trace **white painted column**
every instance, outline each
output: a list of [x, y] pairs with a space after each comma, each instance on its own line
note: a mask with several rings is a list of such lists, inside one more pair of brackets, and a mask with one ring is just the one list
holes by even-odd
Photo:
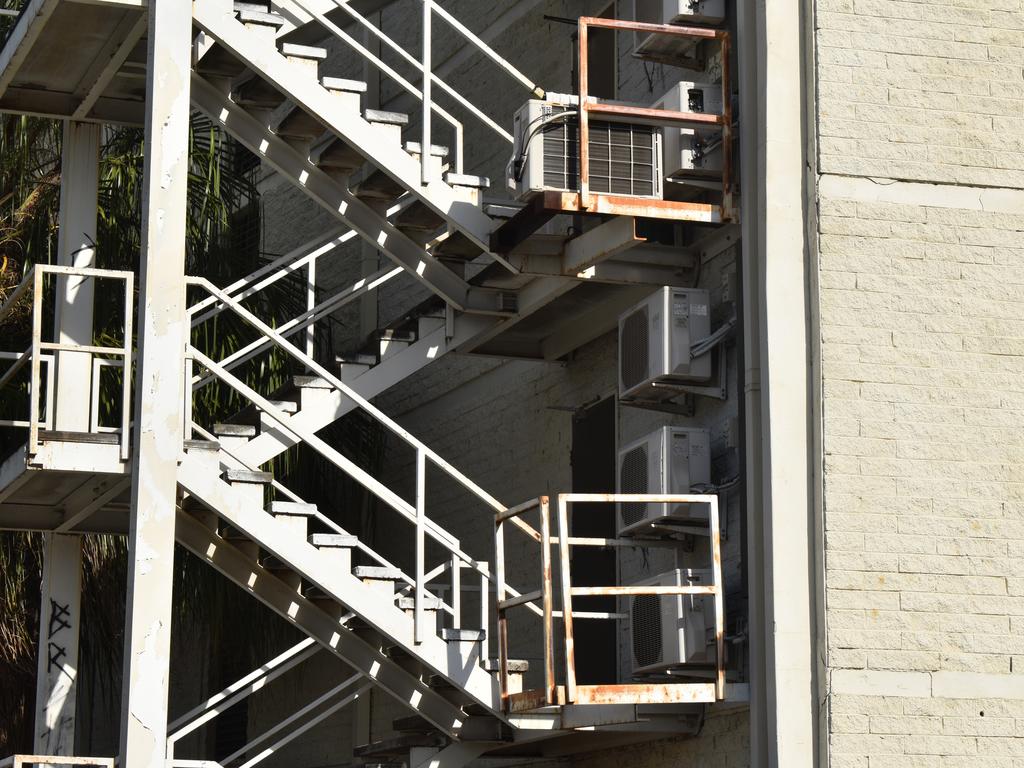
[[81, 554], [80, 537], [47, 533], [45, 537], [37, 676], [34, 749], [35, 754], [69, 756], [74, 754], [80, 613], [81, 579]]
[[[65, 120], [63, 134], [58, 255], [58, 263], [63, 266], [96, 267], [95, 241], [97, 228], [100, 136], [101, 126]], [[86, 433], [89, 429], [91, 367], [92, 357], [88, 352], [59, 352], [55, 393], [55, 429]], [[59, 342], [92, 345], [95, 280], [70, 277], [57, 279], [56, 324]]]
[[177, 461], [182, 448], [184, 353], [188, 331], [185, 314], [184, 271], [192, 16], [179, 0], [152, 0], [149, 5], [147, 104], [138, 359], [136, 378], [128, 593], [122, 701], [120, 765], [129, 768], [163, 768], [166, 749], [177, 470]]
[[813, 329], [810, 296], [813, 277], [809, 223], [813, 218], [810, 162], [812, 158], [808, 102], [814, 95], [806, 55], [809, 30], [805, 0], [742, 0], [738, 17], [741, 100], [741, 140], [744, 183], [742, 197], [748, 497], [748, 549], [751, 655], [751, 765], [757, 768], [810, 768], [818, 763], [816, 729], [815, 597], [816, 593], [814, 492], [817, 470], [813, 459], [815, 399], [812, 381]]
[[[46, 533], [43, 552], [44, 564], [41, 591], [40, 635], [37, 675], [34, 752], [45, 755], [73, 755], [75, 738], [75, 699], [80, 625], [81, 537]], [[94, 267], [98, 204], [100, 125], [65, 120], [62, 145], [58, 264], [63, 266]], [[91, 354], [78, 352], [59, 352], [55, 390], [55, 429], [85, 433], [89, 428], [90, 389], [82, 384], [91, 380]], [[58, 278], [55, 317], [56, 336], [61, 343], [92, 344], [94, 281], [74, 278]]]

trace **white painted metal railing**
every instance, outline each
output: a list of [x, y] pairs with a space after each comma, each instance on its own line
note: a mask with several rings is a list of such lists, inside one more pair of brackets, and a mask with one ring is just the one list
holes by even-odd
[[[175, 758], [174, 755], [178, 742], [214, 720], [223, 712], [247, 698], [300, 664], [317, 654], [323, 648], [313, 639], [308, 637], [227, 687], [169, 724], [166, 754], [166, 768], [211, 768], [233, 763], [251, 754], [238, 768], [251, 768], [269, 757], [341, 709], [351, 704], [372, 687], [372, 683], [365, 681], [352, 693], [342, 696], [364, 678], [361, 674], [352, 675], [218, 762]], [[256, 748], [290, 728], [285, 734], [257, 752]]]
[[[496, 513], [504, 512], [507, 508], [436, 453], [277, 331], [271, 328], [232, 298], [204, 278], [190, 277], [185, 279], [189, 285], [202, 288], [224, 305], [231, 308], [240, 318], [313, 373], [323, 379], [416, 452], [416, 491], [414, 503], [410, 503], [314, 434], [298, 427], [278, 407], [200, 351], [192, 348], [187, 352], [190, 359], [242, 395], [295, 440], [306, 444], [369, 491], [415, 525], [415, 573], [413, 579], [415, 640], [422, 643], [425, 630], [424, 606], [427, 598], [426, 543], [428, 538], [449, 552], [449, 557], [460, 562], [460, 568], [451, 567], [453, 600], [464, 567], [470, 569], [491, 582], [495, 581], [486, 562], [477, 560], [462, 550], [458, 539], [429, 519], [426, 513], [426, 473], [428, 462], [457, 482]], [[451, 615], [455, 616], [454, 606], [450, 605]]]
[[[39, 264], [31, 269], [0, 309], [0, 319], [5, 318], [32, 289], [32, 338], [30, 348], [21, 353], [4, 353], [0, 358], [14, 361], [0, 378], [0, 389], [10, 383], [21, 368], [28, 364], [30, 373], [28, 419], [0, 422], [0, 426], [29, 427], [28, 455], [36, 455], [40, 444], [40, 429], [52, 428], [53, 422], [53, 386], [57, 364], [52, 353], [77, 352], [91, 355], [94, 361], [101, 360], [107, 364], [122, 367], [120, 427], [98, 429], [99, 386], [90, 387], [90, 421], [97, 427], [91, 431], [116, 432], [120, 434], [120, 451], [122, 460], [128, 460], [130, 448], [132, 344], [134, 301], [134, 276], [133, 272]], [[44, 341], [43, 312], [45, 282], [48, 276], [76, 277], [88, 280], [117, 280], [123, 282], [125, 303], [122, 344], [116, 346]], [[46, 404], [42, 404], [42, 367], [47, 365]], [[40, 420], [41, 406], [46, 415]], [[93, 380], [99, 381], [94, 371]]]
[[295, 5], [310, 16], [335, 37], [357, 52], [378, 70], [394, 81], [422, 104], [422, 134], [421, 149], [422, 183], [427, 184], [431, 179], [429, 150], [432, 136], [431, 123], [435, 114], [451, 125], [454, 131], [454, 171], [462, 174], [464, 153], [463, 125], [446, 110], [439, 106], [433, 98], [433, 86], [437, 87], [480, 122], [508, 143], [515, 143], [510, 133], [452, 86], [434, 73], [432, 60], [433, 16], [437, 16], [449, 25], [468, 44], [493, 62], [504, 72], [539, 98], [544, 98], [545, 91], [504, 58], [457, 19], [432, 0], [415, 0], [422, 5], [421, 56], [419, 60], [357, 11], [345, 0], [334, 0], [337, 6], [367, 32], [394, 53], [407, 64], [418, 70], [422, 78], [421, 89], [417, 87], [316, 9], [306, 0], [293, 0]]

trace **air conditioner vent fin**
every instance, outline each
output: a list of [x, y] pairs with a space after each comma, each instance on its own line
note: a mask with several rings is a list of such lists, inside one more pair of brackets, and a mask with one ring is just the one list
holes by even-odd
[[624, 388], [631, 388], [648, 378], [650, 374], [649, 349], [649, 333], [648, 310], [646, 305], [623, 320], [620, 341], [621, 377]]
[[[622, 493], [649, 493], [648, 462], [648, 453], [645, 445], [641, 445], [623, 455], [620, 470], [620, 488]], [[646, 517], [647, 509], [647, 504], [635, 502], [621, 503], [621, 513], [624, 525], [628, 526], [639, 522]]]
[[662, 613], [658, 597], [653, 595], [642, 595], [634, 598], [631, 611], [633, 655], [635, 667], [639, 668], [652, 666], [661, 663], [663, 658], [662, 631]]

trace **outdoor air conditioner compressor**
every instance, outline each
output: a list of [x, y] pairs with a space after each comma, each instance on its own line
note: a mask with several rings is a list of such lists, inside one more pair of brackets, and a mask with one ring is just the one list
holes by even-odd
[[[703, 665], [714, 664], [716, 659], [715, 638], [714, 600], [712, 596], [695, 596], [685, 595], [669, 596], [639, 595], [629, 599], [629, 644], [632, 651], [632, 671], [634, 676], [654, 673], [685, 665]], [[675, 569], [635, 584], [646, 586], [706, 586], [712, 584], [711, 570]]]
[[635, 20], [642, 23], [686, 25], [690, 24], [720, 24], [725, 18], [725, 0], [635, 0]]
[[[665, 426], [622, 448], [618, 455], [618, 492], [640, 494], [689, 494], [696, 485], [709, 484], [711, 480], [710, 445], [710, 433], [706, 430]], [[617, 527], [619, 536], [642, 536], [646, 533], [662, 534], [675, 523], [705, 523], [709, 520], [707, 504], [685, 503], [681, 504], [626, 502], [617, 504]]]
[[[579, 188], [579, 160], [578, 101], [575, 97], [552, 94], [548, 101], [530, 100], [515, 114], [513, 128], [515, 146], [510, 183], [521, 200], [544, 191], [576, 192]], [[663, 187], [661, 131], [657, 126], [591, 119], [589, 123], [589, 184], [591, 193], [658, 199], [662, 198]]]
[[[666, 177], [696, 178], [719, 177], [723, 170], [722, 126], [687, 128], [667, 126], [663, 129], [664, 173]], [[692, 112], [719, 115], [723, 113], [722, 88], [720, 84], [704, 84], [684, 81], [675, 85], [651, 106], [654, 108], [682, 112]]]
[[671, 385], [708, 381], [712, 375], [711, 351], [707, 351], [696, 357], [691, 356], [691, 346], [711, 336], [709, 295], [708, 290], [665, 286], [619, 317], [619, 399], [662, 400], [677, 395]]

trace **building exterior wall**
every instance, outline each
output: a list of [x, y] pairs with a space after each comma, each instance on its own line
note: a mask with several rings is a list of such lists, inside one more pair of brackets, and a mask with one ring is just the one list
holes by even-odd
[[892, 0], [817, 0], [816, 11], [819, 298], [823, 404], [827, 746], [832, 768], [1024, 765], [1024, 510], [1021, 503], [1024, 346], [1024, 108], [1024, 8], [1018, 0], [899, 2]]

